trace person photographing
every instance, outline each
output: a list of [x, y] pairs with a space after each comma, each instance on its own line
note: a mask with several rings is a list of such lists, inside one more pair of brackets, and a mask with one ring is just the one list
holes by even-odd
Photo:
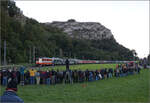
[[66, 71], [64, 81], [64, 83], [69, 81], [71, 85], [72, 83], [73, 85], [72, 75], [71, 70], [69, 68], [69, 60], [67, 58], [65, 62], [66, 66]]

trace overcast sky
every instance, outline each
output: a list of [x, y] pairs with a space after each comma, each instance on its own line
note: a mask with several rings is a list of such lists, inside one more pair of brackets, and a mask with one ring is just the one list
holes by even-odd
[[135, 49], [138, 54], [139, 57], [146, 57], [149, 53], [149, 1], [16, 1], [16, 5], [22, 10], [24, 15], [35, 19], [40, 22], [64, 21], [66, 21], [69, 19], [75, 19], [76, 21], [85, 22], [99, 22], [111, 30], [114, 36], [117, 41], [118, 42], [124, 46], [130, 49]]

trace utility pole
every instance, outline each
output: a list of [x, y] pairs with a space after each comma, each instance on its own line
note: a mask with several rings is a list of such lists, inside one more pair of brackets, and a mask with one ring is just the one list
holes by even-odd
[[4, 65], [6, 65], [6, 40], [4, 40]]
[[[1, 58], [2, 54], [1, 56], [2, 52], [1, 49], [2, 51], [2, 39], [1, 38], [2, 28], [0, 26], [0, 32], [1, 30], [0, 37], [0, 67], [2, 64], [2, 56]], [[1, 22], [1, 17], [0, 19], [0, 24]], [[1, 1], [0, 4], [1, 6]]]
[[29, 62], [31, 65], [31, 48], [30, 46], [29, 55]]
[[63, 55], [63, 52], [61, 48], [59, 50], [60, 55], [59, 55], [62, 59]]
[[33, 46], [33, 63], [35, 63], [35, 46]]
[[2, 46], [1, 41], [1, 32], [0, 35], [0, 67], [1, 65], [1, 44]]
[[149, 36], [149, 56], [150, 54], [150, 34]]

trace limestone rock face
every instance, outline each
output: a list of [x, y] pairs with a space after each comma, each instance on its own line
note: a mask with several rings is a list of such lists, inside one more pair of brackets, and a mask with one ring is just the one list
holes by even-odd
[[89, 40], [93, 39], [95, 40], [108, 39], [113, 38], [113, 36], [110, 30], [108, 29], [104, 26], [99, 23], [95, 22], [77, 22], [73, 19], [68, 20], [67, 22], [63, 22], [55, 21], [51, 23], [46, 23], [46, 25], [51, 25], [52, 27], [56, 27], [63, 30], [66, 33], [71, 37], [81, 39], [91, 39]]

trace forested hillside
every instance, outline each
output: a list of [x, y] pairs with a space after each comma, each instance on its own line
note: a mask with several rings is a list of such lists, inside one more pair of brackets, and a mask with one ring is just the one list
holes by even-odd
[[1, 32], [1, 51], [2, 55], [1, 56], [3, 62], [4, 52], [4, 41], [6, 41], [6, 46], [7, 62], [10, 63], [25, 63], [29, 62], [30, 58], [33, 61], [34, 53], [36, 57], [44, 56], [45, 57], [65, 57], [83, 59], [87, 59], [108, 60], [129, 60], [133, 59], [133, 55], [132, 51], [117, 43], [115, 39], [111, 38], [112, 39], [92, 40], [80, 39], [76, 38], [72, 38], [69, 36], [62, 30], [56, 27], [51, 27], [53, 26], [43, 24], [33, 19], [24, 16], [21, 11], [17, 6], [16, 8], [15, 2], [13, 2], [8, 0], [6, 1], [1, 1], [1, 26], [0, 24]]

